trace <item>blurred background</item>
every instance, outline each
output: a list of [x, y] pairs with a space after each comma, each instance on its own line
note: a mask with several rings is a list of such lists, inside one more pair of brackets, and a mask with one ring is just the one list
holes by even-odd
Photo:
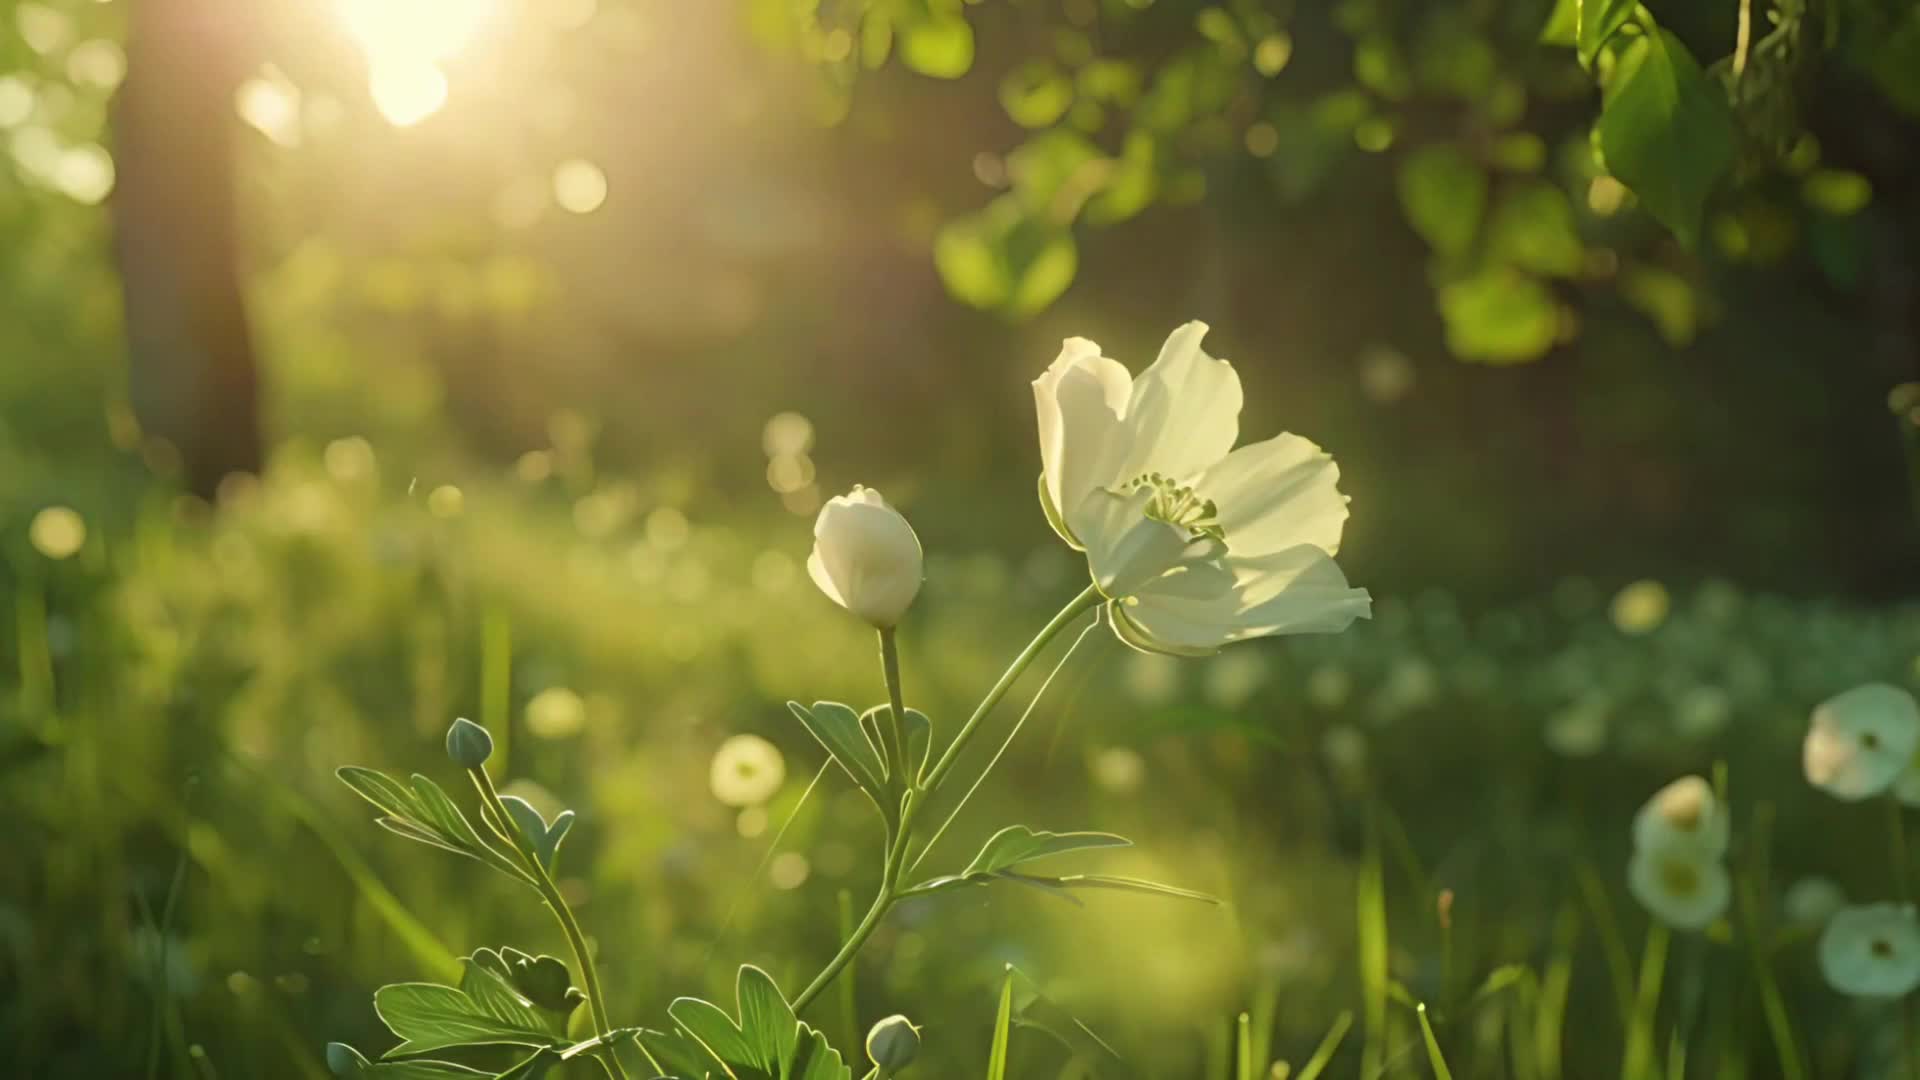
[[[1688, 242], [1649, 216], [1594, 155], [1595, 81], [1552, 35], [1548, 0], [1205, 4], [1179, 0], [0, 0], [0, 815], [0, 1043], [17, 1077], [324, 1077], [327, 1040], [386, 1045], [369, 997], [382, 981], [446, 978], [453, 958], [485, 945], [563, 951], [536, 904], [475, 865], [402, 844], [331, 773], [345, 763], [454, 779], [439, 742], [456, 714], [487, 723], [513, 793], [580, 812], [562, 882], [596, 941], [615, 1017], [658, 1026], [675, 994], [729, 998], [735, 966], [758, 962], [792, 993], [836, 948], [843, 892], [863, 906], [879, 871], [861, 797], [833, 773], [800, 805], [823, 754], [790, 719], [786, 699], [880, 700], [871, 638], [815, 593], [802, 567], [821, 500], [858, 482], [878, 487], [912, 519], [929, 553], [927, 590], [902, 634], [908, 696], [945, 736], [1085, 572], [1039, 514], [1029, 382], [1073, 334], [1140, 370], [1173, 325], [1198, 317], [1245, 382], [1247, 436], [1294, 430], [1333, 452], [1354, 505], [1341, 562], [1377, 599], [1374, 619], [1341, 636], [1256, 643], [1195, 663], [1131, 653], [1103, 632], [1089, 636], [934, 860], [948, 873], [1006, 822], [1127, 834], [1138, 847], [1088, 864], [1216, 893], [1220, 908], [1115, 893], [1076, 908], [1034, 891], [971, 890], [900, 908], [858, 962], [855, 1016], [824, 1000], [812, 1017], [846, 1053], [875, 1018], [902, 1011], [927, 1027], [924, 1076], [978, 1074], [1004, 963], [1014, 963], [1146, 1075], [1225, 1075], [1235, 1015], [1252, 1009], [1264, 1057], [1299, 1063], [1363, 990], [1356, 962], [1356, 873], [1385, 873], [1392, 978], [1428, 1002], [1464, 1075], [1517, 1076], [1517, 1022], [1473, 993], [1499, 965], [1566, 966], [1568, 1077], [1618, 1052], [1617, 965], [1646, 924], [1622, 888], [1630, 814], [1667, 779], [1722, 763], [1814, 1076], [1886, 1075], [1887, 1024], [1823, 988], [1780, 900], [1797, 877], [1826, 874], [1861, 898], [1890, 889], [1876, 823], [1805, 788], [1796, 749], [1811, 704], [1867, 678], [1920, 686], [1914, 461], [1920, 380], [1920, 16], [1908, 2], [1655, 4], [1653, 13], [1710, 66], [1750, 28], [1743, 81], [1728, 83], [1738, 150]], [[1673, 1025], [1722, 1076], [1776, 1075], [1742, 952], [1708, 936], [1676, 959]], [[777, 745], [784, 782], [746, 793], [709, 781], [715, 751], [740, 732]], [[1015, 1073], [1079, 1073], [1087, 1064], [1043, 1036], [1015, 1036]], [[1411, 1013], [1394, 1006], [1391, 1074], [1424, 1075]]]

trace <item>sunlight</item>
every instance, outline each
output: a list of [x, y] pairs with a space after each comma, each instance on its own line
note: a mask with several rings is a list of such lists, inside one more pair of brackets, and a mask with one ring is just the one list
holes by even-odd
[[369, 60], [369, 88], [377, 108], [389, 122], [402, 128], [419, 122], [441, 109], [448, 97], [448, 83], [441, 64], [463, 49], [496, 13], [497, 0], [337, 0], [339, 14]]

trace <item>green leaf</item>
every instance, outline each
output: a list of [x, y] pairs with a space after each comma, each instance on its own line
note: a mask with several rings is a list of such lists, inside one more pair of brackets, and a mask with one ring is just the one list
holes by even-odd
[[655, 1068], [663, 1075], [679, 1077], [683, 1080], [695, 1080], [708, 1074], [713, 1060], [701, 1047], [682, 1031], [664, 1032], [638, 1028], [633, 1034], [634, 1041], [641, 1047]]
[[1650, 214], [1690, 248], [1697, 245], [1706, 200], [1734, 162], [1736, 141], [1732, 117], [1722, 92], [1706, 78], [1680, 40], [1662, 29], [1639, 38], [1620, 53], [1608, 83], [1597, 128], [1599, 149], [1609, 172], [1637, 196]]
[[1473, 246], [1487, 197], [1488, 178], [1478, 165], [1455, 145], [1444, 143], [1426, 146], [1411, 154], [1399, 168], [1397, 188], [1402, 208], [1410, 225], [1443, 257], [1460, 258]]
[[[1173, 898], [1191, 900], [1213, 905], [1222, 904], [1221, 900], [1207, 893], [1137, 878], [1109, 875], [1091, 875], [1081, 874], [1048, 879], [1057, 886], [1068, 889], [1101, 889], [1134, 892]], [[1028, 877], [1016, 874], [1011, 877]]]
[[[750, 965], [740, 968], [736, 989], [740, 1019], [738, 1023], [718, 1006], [696, 998], [678, 998], [667, 1010], [685, 1034], [706, 1050], [722, 1066], [718, 1075], [705, 1063], [688, 1070], [687, 1049], [656, 1033], [639, 1032], [639, 1041], [663, 1068], [687, 1069], [689, 1077], [724, 1075], [737, 1080], [765, 1077], [774, 1080], [850, 1080], [851, 1072], [820, 1032], [799, 1021], [772, 979], [759, 969]], [[672, 1058], [682, 1059], [677, 1066], [669, 1063]]]
[[1620, 274], [1619, 291], [1625, 300], [1652, 320], [1664, 340], [1674, 347], [1684, 347], [1693, 340], [1698, 326], [1698, 312], [1694, 288], [1685, 277], [1663, 268], [1648, 266], [1632, 266]]
[[782, 1076], [789, 1074], [794, 1059], [798, 1020], [793, 1010], [771, 978], [760, 968], [746, 964], [737, 975], [736, 994], [740, 1018], [740, 1028], [745, 1041], [760, 1057], [761, 1066]]
[[550, 871], [554, 869], [558, 849], [575, 819], [575, 813], [569, 809], [560, 811], [550, 826], [533, 806], [518, 796], [502, 795], [501, 801], [516, 824], [528, 839], [542, 865]]
[[[923, 775], [931, 747], [931, 721], [918, 710], [908, 707], [904, 727], [909, 767], [916, 780]], [[886, 723], [891, 710], [889, 705], [879, 705], [869, 709], [859, 717], [859, 723], [868, 740], [875, 745], [880, 745], [881, 724]]]
[[982, 309], [1002, 311], [1016, 317], [1028, 316], [1050, 305], [1071, 283], [1077, 271], [1077, 246], [1070, 231], [1062, 224], [1033, 217], [1024, 210], [1018, 196], [1006, 194], [979, 212], [948, 222], [935, 237], [934, 261], [950, 293], [963, 302]]
[[389, 776], [372, 769], [350, 766], [337, 770], [337, 776], [363, 798], [385, 813], [376, 823], [397, 834], [419, 842], [471, 857], [531, 885], [533, 879], [518, 864], [485, 841], [434, 781], [420, 774], [412, 775], [410, 787]]
[[460, 1046], [505, 1044], [561, 1048], [569, 1042], [534, 1006], [491, 969], [469, 958], [460, 988], [424, 983], [402, 983], [381, 987], [375, 994], [375, 1011], [402, 1043], [386, 1053], [388, 1058]]
[[1033, 830], [1023, 825], [1011, 825], [992, 836], [960, 876], [967, 877], [995, 873], [1032, 860], [1076, 850], [1130, 846], [1130, 841], [1117, 835], [1094, 832], [1057, 833]]
[[1489, 253], [1492, 258], [1518, 268], [1550, 276], [1570, 277], [1578, 273], [1586, 260], [1571, 202], [1560, 188], [1544, 180], [1525, 183], [1506, 194], [1496, 207], [1489, 224]]
[[1575, 47], [1578, 35], [1579, 0], [1557, 0], [1537, 40], [1542, 44]]
[[816, 702], [811, 709], [791, 700], [787, 706], [802, 724], [857, 785], [878, 803], [884, 799], [886, 768], [878, 749], [864, 729], [860, 715], [844, 704], [828, 701]]
[[1023, 127], [1038, 129], [1048, 127], [1063, 117], [1074, 102], [1074, 83], [1055, 63], [1043, 58], [1036, 58], [1009, 71], [999, 85], [999, 100], [1010, 118]]
[[566, 1035], [568, 1018], [585, 999], [584, 993], [571, 985], [571, 975], [563, 961], [551, 956], [533, 956], [509, 947], [498, 950], [480, 948], [467, 959], [470, 963], [461, 985], [461, 990], [468, 990], [472, 971], [479, 970], [492, 974], [541, 1011], [551, 1030], [557, 1035]]
[[360, 1070], [357, 1075], [368, 1080], [456, 1080], [474, 1077], [494, 1077], [494, 1074], [451, 1063], [427, 1060], [421, 1061], [385, 1062], [371, 1064]]
[[1582, 67], [1591, 67], [1600, 50], [1632, 17], [1637, 5], [1635, 0], [1576, 0], [1577, 12], [1575, 48]]
[[942, 14], [904, 27], [899, 46], [902, 62], [910, 69], [927, 76], [948, 79], [959, 78], [971, 68], [974, 57], [974, 33], [969, 23], [962, 15]]
[[1088, 223], [1098, 225], [1116, 224], [1132, 218], [1151, 205], [1159, 190], [1158, 145], [1153, 133], [1136, 129], [1127, 135], [1119, 156], [1112, 161], [1112, 169], [1103, 188], [1087, 202], [1084, 216]]
[[1035, 135], [1007, 155], [1007, 170], [1012, 189], [1030, 215], [1065, 224], [1074, 221], [1087, 200], [1104, 187], [1113, 166], [1096, 145], [1085, 136], [1071, 130], [1057, 129]]
[[1449, 349], [1460, 359], [1507, 364], [1531, 361], [1545, 354], [1557, 339], [1559, 322], [1557, 307], [1550, 291], [1537, 281], [1508, 268], [1495, 267], [1440, 287], [1438, 297]]

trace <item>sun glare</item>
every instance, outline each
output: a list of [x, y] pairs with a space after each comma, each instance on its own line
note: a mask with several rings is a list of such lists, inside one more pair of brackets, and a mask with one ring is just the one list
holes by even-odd
[[377, 108], [390, 123], [403, 127], [418, 123], [439, 110], [447, 101], [449, 86], [442, 64], [464, 48], [496, 13], [497, 0], [337, 0], [340, 16], [369, 61], [369, 89]]

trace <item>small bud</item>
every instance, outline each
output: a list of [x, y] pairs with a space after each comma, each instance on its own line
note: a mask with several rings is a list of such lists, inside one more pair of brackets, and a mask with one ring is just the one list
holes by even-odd
[[911, 1064], [917, 1055], [920, 1045], [919, 1029], [903, 1015], [894, 1015], [877, 1022], [870, 1030], [866, 1042], [867, 1053], [882, 1079], [889, 1077]]
[[349, 1078], [358, 1077], [369, 1064], [366, 1058], [351, 1046], [337, 1042], [327, 1043], [325, 1050], [325, 1058], [328, 1068], [336, 1077]]
[[912, 526], [873, 489], [856, 486], [848, 495], [832, 497], [822, 509], [815, 523], [815, 544], [807, 565], [812, 580], [831, 600], [877, 628], [890, 629], [896, 625], [917, 596], [923, 580], [923, 552]]
[[467, 719], [458, 718], [449, 729], [446, 738], [446, 749], [449, 757], [455, 764], [467, 769], [481, 768], [489, 758], [493, 750], [493, 740], [485, 728]]

